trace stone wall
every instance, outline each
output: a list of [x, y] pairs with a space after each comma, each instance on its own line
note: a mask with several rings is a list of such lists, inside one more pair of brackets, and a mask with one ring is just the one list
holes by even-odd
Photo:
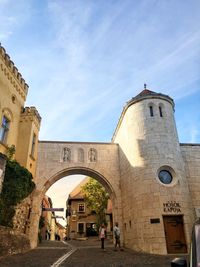
[[[119, 165], [118, 150], [118, 145], [113, 143], [77, 142], [41, 141], [40, 140], [38, 148], [38, 157], [36, 177], [35, 181], [36, 183], [36, 188], [33, 194], [33, 200], [31, 218], [31, 223], [30, 227], [32, 231], [30, 233], [31, 247], [35, 247], [37, 244], [37, 235], [39, 218], [41, 213], [41, 202], [47, 190], [58, 180], [68, 175], [79, 174], [92, 177], [101, 183], [106, 189], [109, 194], [113, 204], [113, 217], [114, 221], [118, 221], [121, 227], [122, 223], [121, 193], [120, 180]], [[122, 243], [123, 241], [123, 232], [122, 234]]]
[[200, 144], [181, 144], [181, 151], [185, 162], [185, 166], [186, 174], [190, 192], [191, 192], [191, 197], [194, 209], [195, 208], [200, 208]]
[[17, 231], [14, 231], [13, 229], [1, 226], [0, 227], [0, 257], [4, 257], [5, 256], [14, 254], [23, 253], [29, 250], [30, 248], [30, 244], [29, 240], [25, 234], [22, 234]]
[[[119, 144], [120, 167], [121, 179], [123, 221], [123, 225], [125, 241], [125, 245], [130, 248], [158, 254], [167, 254], [165, 231], [163, 216], [181, 215], [184, 214], [184, 229], [187, 243], [189, 246], [191, 228], [194, 217], [189, 189], [186, 177], [184, 164], [178, 139], [174, 117], [173, 102], [166, 96], [161, 96], [157, 95], [154, 99], [151, 95], [140, 101], [133, 99], [133, 103], [129, 103], [127, 109], [125, 108], [112, 141]], [[172, 172], [173, 178], [172, 183], [168, 184], [161, 183], [158, 177], [159, 170], [166, 170]], [[172, 211], [165, 211], [164, 204], [173, 202], [179, 204], [181, 208], [178, 214]], [[150, 106], [153, 107], [154, 115], [150, 114]], [[150, 223], [155, 217], [159, 223]], [[159, 107], [162, 107], [162, 117], [159, 112]]]
[[29, 220], [31, 209], [31, 197], [29, 196], [16, 206], [15, 217], [14, 215], [13, 222], [13, 229], [19, 231], [17, 232], [26, 234], [29, 227]]

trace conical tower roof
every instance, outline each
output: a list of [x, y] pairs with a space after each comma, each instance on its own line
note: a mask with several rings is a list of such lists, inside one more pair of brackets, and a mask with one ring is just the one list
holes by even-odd
[[144, 88], [139, 94], [134, 97], [129, 101], [128, 100], [127, 104], [131, 103], [132, 104], [143, 99], [148, 98], [163, 98], [163, 97], [167, 100], [174, 106], [174, 103], [172, 98], [167, 95], [160, 93], [155, 92], [148, 89], [147, 90], [147, 86], [148, 85], [144, 84]]
[[119, 120], [117, 126], [113, 135], [112, 141], [114, 139], [119, 127], [120, 127], [122, 120], [125, 114], [129, 107], [138, 102], [148, 99], [159, 99], [167, 101], [171, 104], [173, 109], [174, 109], [174, 102], [172, 98], [167, 95], [161, 93], [157, 93], [148, 89], [146, 84], [144, 84], [144, 89], [138, 94], [134, 97], [128, 101], [124, 107]]

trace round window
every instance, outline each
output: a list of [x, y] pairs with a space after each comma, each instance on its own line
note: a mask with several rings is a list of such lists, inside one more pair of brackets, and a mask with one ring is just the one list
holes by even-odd
[[172, 182], [173, 178], [170, 172], [166, 170], [161, 170], [158, 175], [160, 181], [165, 184], [170, 184]]

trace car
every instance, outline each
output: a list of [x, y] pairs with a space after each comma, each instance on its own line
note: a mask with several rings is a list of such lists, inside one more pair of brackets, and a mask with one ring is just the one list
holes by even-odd
[[193, 226], [191, 240], [189, 258], [189, 265], [187, 264], [187, 260], [182, 258], [175, 258], [171, 263], [171, 267], [200, 267], [200, 219], [196, 222], [195, 222]]

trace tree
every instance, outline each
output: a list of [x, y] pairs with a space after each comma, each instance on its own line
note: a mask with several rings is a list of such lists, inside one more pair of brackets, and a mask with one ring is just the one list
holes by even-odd
[[97, 217], [97, 224], [99, 225], [102, 223], [106, 223], [105, 212], [106, 207], [107, 209], [108, 198], [109, 200], [109, 195], [106, 191], [105, 189], [99, 182], [92, 178], [90, 178], [88, 182], [82, 187], [83, 192], [85, 195], [85, 201], [86, 205], [91, 211], [96, 213]]

